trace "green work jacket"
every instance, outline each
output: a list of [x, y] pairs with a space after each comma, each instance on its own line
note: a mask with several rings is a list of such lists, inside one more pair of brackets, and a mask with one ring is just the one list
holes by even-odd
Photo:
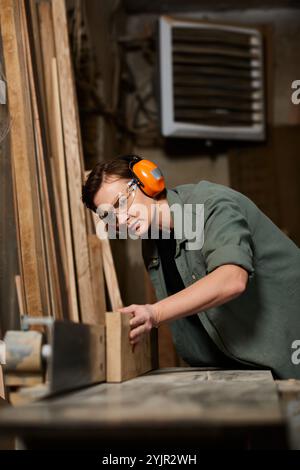
[[[173, 204], [194, 206], [202, 203], [204, 208], [203, 245], [197, 249], [187, 249], [189, 243], [182, 229], [178, 236], [175, 226], [176, 247], [175, 260], [177, 268], [186, 288], [221, 265], [230, 264], [239, 265], [248, 271], [249, 277], [245, 291], [234, 299], [220, 306], [199, 312], [197, 316], [212, 339], [222, 352], [228, 356], [246, 365], [271, 369], [277, 378], [300, 378], [300, 308], [300, 250], [252, 201], [240, 193], [224, 186], [201, 180], [199, 183], [182, 185], [167, 191], [167, 199], [171, 209]], [[197, 333], [190, 322], [183, 318], [170, 323], [173, 338], [176, 348], [185, 361], [195, 366], [201, 360], [197, 356]], [[168, 297], [163, 272], [155, 241], [151, 238], [142, 240], [142, 248], [143, 258], [158, 300]]]

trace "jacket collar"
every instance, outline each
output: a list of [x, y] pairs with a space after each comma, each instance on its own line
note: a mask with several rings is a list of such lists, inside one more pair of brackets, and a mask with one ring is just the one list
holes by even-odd
[[[175, 204], [180, 206], [182, 215], [181, 222], [181, 228], [178, 222], [174, 225], [174, 233], [176, 241], [176, 250], [175, 257], [177, 256], [180, 250], [180, 245], [186, 241], [187, 241], [187, 239], [185, 235], [184, 226], [184, 217], [183, 219], [184, 210], [183, 212], [184, 207], [184, 203], [177, 191], [176, 189], [167, 189], [166, 192], [166, 197], [170, 208]], [[174, 217], [172, 212], [171, 211], [171, 216], [173, 220], [173, 224], [174, 222]]]
[[[150, 267], [157, 266], [159, 263], [159, 258], [157, 246], [155, 240], [150, 239], [142, 240], [142, 245], [143, 255], [147, 266]], [[175, 204], [179, 205], [183, 213], [184, 202], [181, 198], [176, 189], [166, 189], [166, 198], [170, 208]], [[182, 216], [182, 230], [180, 230], [180, 226], [178, 224], [174, 225], [174, 233], [176, 242], [176, 246], [175, 257], [176, 258], [180, 252], [181, 246], [187, 239], [184, 234], [183, 225], [184, 221]], [[171, 216], [174, 221], [173, 213], [171, 211]]]

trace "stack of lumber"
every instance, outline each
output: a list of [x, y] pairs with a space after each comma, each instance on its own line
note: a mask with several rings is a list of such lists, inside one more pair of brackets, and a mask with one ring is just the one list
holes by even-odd
[[65, 0], [42, 1], [30, 0], [0, 0], [2, 42], [8, 91], [9, 111], [12, 124], [10, 132], [16, 220], [17, 227], [20, 273], [17, 284], [21, 314], [35, 316], [50, 315], [57, 319], [66, 319], [94, 324], [103, 324], [105, 320], [105, 302], [101, 261], [101, 245], [95, 237], [92, 223], [81, 201], [81, 189], [84, 178], [84, 166], [77, 105], [68, 33]]
[[[153, 354], [149, 336], [132, 351], [128, 339], [130, 329], [129, 317], [116, 312], [122, 303], [108, 239], [99, 241], [91, 214], [86, 211], [81, 200], [81, 190], [85, 177], [85, 172], [76, 95], [69, 40], [65, 0], [0, 0], [1, 36], [8, 93], [8, 101], [11, 124], [10, 135], [14, 202], [17, 232], [20, 275], [16, 276], [16, 285], [21, 315], [44, 316], [90, 324], [106, 325], [107, 380], [117, 382], [134, 377], [153, 368], [156, 358]], [[106, 312], [103, 271], [105, 275], [111, 305], [114, 312]]]

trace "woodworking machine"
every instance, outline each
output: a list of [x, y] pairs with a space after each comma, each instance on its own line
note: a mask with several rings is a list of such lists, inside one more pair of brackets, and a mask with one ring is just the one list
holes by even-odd
[[5, 362], [4, 369], [6, 386], [14, 390], [18, 387], [28, 387], [43, 383], [47, 385], [47, 395], [73, 390], [100, 382], [105, 381], [105, 335], [104, 326], [82, 324], [63, 321], [56, 321], [49, 317], [31, 317], [23, 316], [21, 323], [21, 331], [8, 331], [4, 337], [5, 351]]

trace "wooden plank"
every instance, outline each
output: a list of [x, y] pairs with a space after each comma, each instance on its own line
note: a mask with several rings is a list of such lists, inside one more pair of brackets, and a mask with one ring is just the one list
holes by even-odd
[[[140, 343], [133, 348], [130, 344], [129, 339], [130, 326], [129, 323], [129, 315], [119, 313], [120, 312], [106, 312], [106, 360], [107, 382], [121, 382], [138, 376], [147, 372], [157, 366], [156, 362], [157, 358], [156, 350], [158, 345], [154, 339], [155, 332], [151, 335], [146, 335]], [[103, 257], [103, 264], [106, 282], [109, 294], [111, 304], [113, 309], [117, 309], [123, 306], [110, 245], [104, 224], [99, 219], [95, 213], [93, 213], [93, 218], [97, 235], [101, 242]]]
[[31, 41], [33, 34], [31, 30], [31, 24], [28, 18], [26, 18], [25, 4], [22, 2], [22, 16], [25, 45], [27, 56], [27, 64], [31, 96], [36, 144], [37, 156], [38, 176], [40, 180], [41, 190], [41, 196], [43, 216], [43, 227], [45, 243], [45, 259], [48, 281], [49, 313], [57, 319], [62, 319], [62, 302], [59, 281], [58, 267], [53, 228], [53, 220], [51, 212], [49, 194], [50, 187], [48, 184], [45, 161], [46, 157], [46, 148], [43, 139], [43, 132], [42, 113], [40, 105], [38, 101], [38, 81], [35, 73], [33, 59], [34, 45]]
[[67, 286], [69, 309], [69, 315], [71, 321], [78, 322], [79, 320], [79, 310], [77, 292], [73, 247], [72, 233], [70, 215], [69, 199], [67, 187], [67, 181], [65, 155], [63, 136], [62, 122], [58, 81], [57, 66], [56, 58], [52, 58], [52, 79], [53, 91], [52, 95], [53, 99], [53, 126], [55, 130], [55, 146], [57, 154], [59, 184], [61, 191], [61, 199], [63, 218], [66, 251], [67, 265], [68, 269]]
[[32, 94], [32, 78], [31, 63], [34, 52], [30, 50], [28, 38], [27, 23], [25, 9], [25, 3], [21, 0], [15, 0], [15, 14], [18, 19], [20, 28], [19, 33], [22, 44], [23, 79], [25, 80], [28, 91], [28, 125], [27, 130], [32, 138], [34, 147], [29, 161], [32, 180], [32, 184], [36, 192], [36, 208], [34, 212], [35, 217], [32, 228], [35, 230], [37, 243], [37, 259], [40, 281], [42, 305], [44, 315], [51, 315], [51, 304], [48, 263], [47, 254], [47, 242], [45, 234], [46, 229], [44, 221], [45, 216], [43, 191], [41, 177], [39, 155], [39, 147], [37, 139], [37, 130], [35, 124], [36, 120], [34, 108], [34, 104]]
[[[6, 360], [5, 353], [5, 345], [4, 341], [0, 340], [0, 403], [1, 401], [1, 397], [4, 401], [5, 399], [5, 389], [4, 384], [3, 373], [2, 364], [5, 364]], [[1, 339], [2, 337], [3, 336], [0, 336]], [[1, 335], [1, 331], [0, 334]]]
[[88, 246], [85, 215], [84, 208], [80, 198], [83, 179], [83, 160], [80, 133], [78, 126], [77, 106], [70, 51], [68, 33], [66, 11], [64, 0], [52, 0], [52, 7], [54, 31], [57, 59], [61, 104], [63, 120], [63, 128], [66, 162], [71, 218], [72, 230], [74, 245], [75, 260], [80, 306], [81, 319], [85, 322], [93, 322], [94, 314], [94, 307], [90, 272]]
[[[19, 314], [17, 298], [14, 280], [14, 275], [19, 271], [18, 260], [18, 248], [15, 218], [12, 175], [11, 160], [9, 144], [9, 139], [7, 136], [0, 146], [0, 246], [0, 318], [0, 339], [2, 334], [8, 329], [17, 328], [19, 323]], [[0, 119], [6, 115], [7, 117], [7, 108], [0, 104]]]
[[[66, 289], [68, 301], [68, 305], [64, 313], [66, 319], [73, 315], [68, 312], [72, 306], [72, 301], [68, 298], [70, 290], [69, 285], [69, 276], [66, 245], [64, 233], [62, 208], [63, 204], [60, 183], [59, 166], [59, 149], [57, 143], [57, 133], [55, 119], [55, 109], [53, 77], [52, 69], [53, 65], [52, 61], [55, 56], [55, 50], [51, 3], [47, 0], [38, 2], [37, 7], [39, 26], [42, 63], [42, 70], [44, 86], [44, 93], [45, 97], [44, 102], [46, 130], [47, 146], [49, 153], [49, 161], [51, 169], [53, 196], [56, 216], [58, 244], [60, 251], [64, 282], [66, 283]], [[74, 289], [72, 295], [76, 295]], [[60, 98], [56, 95], [55, 100]], [[63, 184], [66, 185], [66, 179]], [[55, 93], [58, 88], [56, 86]]]
[[38, 6], [39, 0], [29, 0], [25, 1], [23, 0], [23, 3], [27, 10], [30, 19], [33, 44], [35, 45], [34, 49], [35, 55], [34, 53], [35, 67], [39, 79], [37, 85], [37, 94], [41, 99], [41, 105], [43, 109], [43, 118], [45, 118], [46, 111], [45, 106], [44, 90], [45, 88], [44, 81], [43, 66], [42, 53], [40, 32], [38, 12], [37, 8]]
[[130, 319], [130, 315], [124, 314], [117, 312], [106, 312], [106, 355], [107, 359], [106, 366], [108, 382], [121, 382], [136, 377], [149, 371], [153, 368], [151, 353], [151, 340], [150, 335], [145, 335], [141, 342], [136, 345], [134, 349], [131, 347], [129, 340], [130, 327], [129, 323]]
[[1, 363], [0, 366], [0, 399], [5, 399], [5, 389], [4, 384], [3, 371]]
[[29, 101], [28, 85], [26, 79], [23, 60], [24, 54], [20, 36], [20, 24], [17, 12], [17, 0], [0, 0], [1, 22], [1, 32], [2, 36], [8, 89], [9, 109], [12, 121], [11, 134], [12, 161], [17, 192], [18, 217], [21, 253], [21, 257], [26, 303], [27, 314], [41, 316], [43, 313], [41, 291], [41, 285], [42, 281], [38, 267], [39, 253], [38, 249], [37, 230], [32, 230], [37, 217], [35, 213], [38, 197], [34, 182], [34, 177], [31, 172], [31, 164], [30, 160], [34, 154], [34, 140], [30, 126], [30, 117], [31, 113]]
[[112, 310], [116, 310], [123, 306], [116, 272], [113, 258], [110, 244], [105, 228], [104, 223], [100, 221], [97, 215], [94, 213], [92, 213], [95, 226], [97, 236], [101, 242], [103, 259], [103, 264], [106, 283], [108, 290], [111, 306]]
[[[21, 241], [20, 232], [20, 227], [18, 213], [17, 197], [16, 184], [14, 170], [12, 167], [12, 178], [13, 196], [14, 210], [15, 220], [16, 232], [17, 244], [18, 262], [20, 274], [19, 281], [20, 281], [18, 286], [15, 279], [15, 285], [17, 289], [17, 297], [18, 301], [19, 309], [19, 316], [23, 314], [21, 312], [26, 313], [26, 306], [25, 285], [23, 279], [24, 273], [22, 261]], [[22, 304], [23, 305], [19, 304], [21, 299]], [[18, 292], [19, 288], [19, 294]], [[15, 328], [10, 328], [13, 329]]]
[[21, 277], [20, 275], [15, 275], [15, 283], [17, 295], [19, 310], [20, 317], [25, 315], [26, 314], [24, 298], [22, 286]]
[[[48, 145], [50, 152], [50, 159], [55, 161], [53, 167], [54, 167], [57, 180], [59, 181], [59, 173], [58, 169], [59, 167], [56, 143], [56, 135], [54, 121], [54, 108], [53, 85], [53, 79], [52, 70], [53, 66], [52, 61], [56, 55], [55, 50], [51, 5], [48, 0], [44, 0], [38, 3], [38, 8], [40, 31], [43, 68], [45, 91], [46, 111], [45, 115], [47, 126], [47, 131]], [[58, 185], [58, 192], [61, 200], [60, 186]]]
[[108, 238], [102, 239], [102, 243], [103, 263], [106, 282], [108, 288], [112, 309], [122, 308], [123, 304], [121, 297], [120, 291], [113, 259], [111, 248]]
[[100, 241], [95, 234], [90, 234], [88, 238], [89, 242], [90, 263], [91, 267], [91, 274], [93, 289], [94, 301], [95, 307], [95, 311], [97, 315], [95, 319], [95, 324], [105, 325], [105, 314], [106, 310], [105, 293], [103, 270], [102, 246]]
[[[63, 217], [61, 200], [59, 197], [59, 192], [58, 190], [59, 182], [56, 175], [56, 171], [54, 167], [54, 162], [51, 157], [49, 160], [51, 167], [52, 185], [54, 201], [55, 206], [56, 222], [56, 226], [59, 246], [60, 250], [61, 262], [63, 273], [64, 281], [66, 284], [66, 289], [68, 293], [68, 289], [69, 275], [68, 273], [66, 245], [65, 240], [63, 224]], [[66, 318], [68, 318], [67, 312], [65, 312]]]

